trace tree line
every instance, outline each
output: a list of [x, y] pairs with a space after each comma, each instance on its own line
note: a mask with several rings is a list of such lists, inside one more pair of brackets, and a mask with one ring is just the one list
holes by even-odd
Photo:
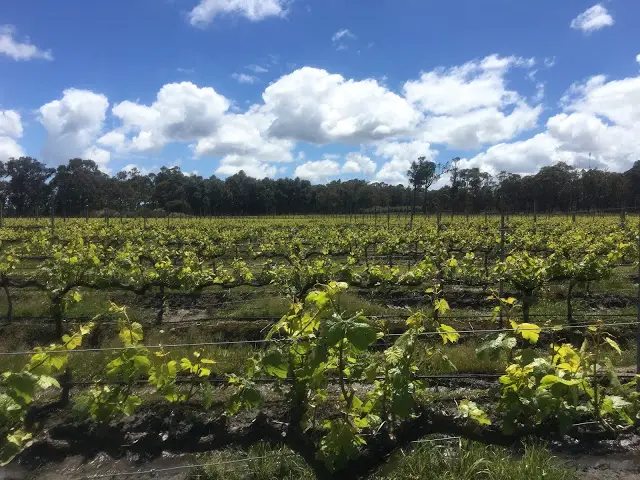
[[377, 210], [466, 213], [495, 212], [503, 208], [513, 212], [567, 212], [572, 211], [635, 208], [640, 201], [640, 160], [623, 173], [578, 169], [564, 163], [542, 167], [536, 174], [523, 176], [506, 172], [493, 176], [476, 168], [460, 169], [455, 158], [446, 170], [450, 179], [449, 184], [438, 189], [428, 189], [442, 172], [432, 163], [419, 159], [408, 172], [409, 186], [392, 185], [361, 180], [335, 181], [318, 185], [298, 178], [254, 179], [242, 171], [223, 180], [214, 176], [206, 178], [196, 175], [186, 175], [177, 167], [163, 167], [156, 173], [143, 174], [137, 169], [122, 171], [113, 176], [101, 172], [94, 161], [75, 158], [53, 169], [28, 156], [0, 162], [0, 197], [6, 213], [22, 216], [50, 213], [52, 204], [56, 215], [80, 216], [101, 214], [108, 211], [115, 215], [163, 215], [169, 213], [180, 213], [192, 215], [255, 215], [329, 213], [359, 213]]

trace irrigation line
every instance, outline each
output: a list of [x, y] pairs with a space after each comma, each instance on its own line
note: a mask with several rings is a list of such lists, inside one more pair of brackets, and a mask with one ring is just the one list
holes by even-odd
[[[130, 472], [120, 472], [108, 474], [99, 474], [88, 476], [76, 477], [76, 480], [88, 480], [104, 478], [121, 477], [144, 475], [154, 475], [156, 474], [189, 469], [213, 467], [227, 465], [235, 464], [259, 460], [269, 459], [274, 457], [273, 454], [256, 457], [250, 457], [246, 458], [213, 463], [193, 464], [172, 467], [168, 467]], [[275, 455], [281, 457], [289, 457], [295, 455], [289, 454], [284, 455]]]
[[411, 443], [417, 444], [422, 443], [435, 443], [448, 441], [457, 440], [462, 440], [462, 437], [458, 436], [449, 436], [451, 437], [446, 437], [435, 439], [424, 439], [412, 441]]
[[[47, 353], [56, 354], [95, 353], [99, 352], [118, 351], [124, 351], [130, 349], [147, 349], [151, 350], [158, 349], [189, 348], [212, 346], [237, 345], [242, 344], [263, 344], [281, 342], [294, 342], [300, 340], [288, 338], [284, 339], [270, 338], [271, 339], [227, 341], [174, 344], [143, 345], [124, 347], [87, 348], [83, 349], [52, 351]], [[621, 322], [617, 323], [598, 323], [555, 326], [545, 326], [532, 328], [524, 327], [519, 327], [517, 332], [530, 331], [560, 331], [566, 329], [578, 329], [590, 327], [609, 327], [638, 325], [640, 322]], [[513, 333], [514, 329], [479, 329], [475, 330], [459, 330], [449, 333], [454, 334], [467, 334], [471, 335], [476, 334], [499, 333]], [[31, 355], [35, 353], [32, 349], [27, 351], [0, 352], [0, 356], [10, 356]], [[419, 334], [420, 337], [431, 336], [440, 336], [445, 335], [449, 332], [444, 332], [432, 331]], [[403, 333], [392, 334], [385, 334], [384, 337], [400, 337]]]

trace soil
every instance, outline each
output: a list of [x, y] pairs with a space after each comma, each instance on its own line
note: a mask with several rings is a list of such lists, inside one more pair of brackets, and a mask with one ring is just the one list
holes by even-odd
[[[245, 449], [259, 441], [275, 444], [283, 442], [287, 415], [281, 402], [271, 402], [266, 414], [243, 413], [232, 417], [220, 416], [221, 410], [204, 411], [197, 405], [170, 405], [159, 401], [142, 406], [136, 415], [108, 425], [98, 425], [91, 422], [75, 420], [68, 411], [52, 410], [41, 421], [41, 430], [34, 443], [8, 467], [0, 468], [0, 480], [74, 480], [99, 475], [108, 475], [100, 478], [117, 478], [124, 473], [139, 472], [126, 478], [145, 480], [150, 479], [186, 480], [190, 468], [179, 468], [199, 463], [195, 454], [231, 447]], [[617, 440], [603, 439], [578, 443], [571, 441], [551, 444], [558, 458], [569, 466], [577, 468], [585, 480], [605, 479], [640, 480], [640, 436], [628, 434]]]
[[[136, 472], [148, 472], [126, 476], [132, 480], [187, 480], [191, 468], [183, 468], [199, 463], [193, 454], [174, 455], [168, 454], [143, 462], [137, 461], [131, 457], [127, 457], [114, 459], [105, 454], [101, 453], [91, 460], [79, 455], [70, 456], [58, 463], [50, 463], [34, 470], [15, 464], [8, 467], [0, 468], [0, 480], [72, 480], [99, 475], [115, 475], [103, 478], [112, 479], [120, 478], [117, 474]], [[640, 480], [640, 455], [636, 452], [589, 455], [557, 455], [559, 460], [577, 469], [582, 480]], [[167, 468], [175, 470], [156, 472]], [[151, 469], [157, 471], [150, 473]]]

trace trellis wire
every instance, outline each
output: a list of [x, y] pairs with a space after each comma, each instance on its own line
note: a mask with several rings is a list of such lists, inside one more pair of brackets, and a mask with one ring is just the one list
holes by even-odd
[[[267, 455], [219, 462], [213, 463], [191, 464], [178, 466], [144, 470], [132, 472], [119, 472], [107, 474], [99, 474], [88, 476], [77, 477], [73, 480], [88, 480], [104, 478], [123, 477], [141, 475], [154, 475], [158, 473], [163, 473], [182, 470], [220, 466], [242, 463], [259, 460], [262, 460], [274, 457], [273, 453], [272, 455]], [[285, 454], [277, 455], [274, 456], [283, 457], [295, 456], [291, 454]]]
[[[130, 349], [150, 349], [199, 348], [197, 347], [250, 344], [273, 343], [291, 341], [300, 341], [297, 339], [286, 338], [284, 339], [271, 338], [267, 339], [211, 342], [147, 345], [141, 345], [133, 347], [115, 347], [89, 348], [69, 350], [54, 351], [48, 353], [55, 354], [65, 354], [92, 353], [114, 351], [122, 351]], [[559, 331], [565, 329], [576, 329], [592, 327], [609, 327], [639, 325], [640, 322], [620, 322], [616, 323], [597, 323], [554, 326], [518, 327], [518, 331]], [[459, 330], [451, 333], [456, 333], [461, 335], [466, 334], [472, 335], [476, 334], [499, 333], [514, 332], [514, 329], [506, 329], [493, 329]], [[34, 354], [33, 350], [26, 351], [0, 352], [0, 356], [17, 356]], [[419, 334], [420, 337], [433, 336], [439, 336], [449, 333], [445, 332], [432, 331]], [[402, 333], [390, 333], [383, 336], [386, 337], [395, 337], [403, 335]]]

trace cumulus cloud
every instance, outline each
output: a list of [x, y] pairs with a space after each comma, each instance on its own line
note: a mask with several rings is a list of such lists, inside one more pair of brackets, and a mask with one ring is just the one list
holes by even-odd
[[0, 161], [6, 161], [11, 158], [18, 158], [25, 155], [24, 151], [17, 141], [23, 134], [23, 128], [20, 114], [12, 110], [0, 110]]
[[84, 159], [93, 160], [103, 172], [111, 174], [112, 170], [108, 167], [111, 157], [111, 152], [107, 150], [100, 148], [96, 146], [91, 146], [84, 151], [80, 157]]
[[570, 27], [573, 29], [580, 30], [587, 34], [615, 24], [614, 20], [605, 7], [601, 4], [596, 4], [580, 14], [570, 22]]
[[47, 131], [47, 140], [43, 152], [44, 159], [48, 162], [57, 163], [62, 163], [73, 157], [92, 157], [102, 168], [106, 168], [109, 158], [107, 151], [95, 147], [94, 143], [102, 130], [109, 104], [108, 99], [103, 95], [86, 90], [68, 89], [63, 92], [62, 98], [43, 105], [39, 110], [39, 120]]
[[0, 136], [0, 161], [6, 161], [12, 158], [17, 158], [25, 156], [24, 150], [22, 148], [15, 139], [8, 137]]
[[215, 17], [226, 14], [234, 14], [242, 16], [252, 21], [259, 21], [269, 17], [283, 17], [286, 13], [286, 7], [289, 0], [201, 0], [199, 4], [189, 13], [189, 20], [192, 25], [200, 27], [206, 26], [212, 22]]
[[303, 179], [311, 181], [313, 183], [326, 183], [330, 178], [339, 174], [341, 170], [340, 168], [340, 164], [334, 160], [327, 158], [323, 160], [306, 162], [295, 169], [294, 176]]
[[230, 105], [229, 101], [210, 87], [199, 87], [190, 82], [165, 84], [158, 93], [156, 101], [149, 106], [125, 100], [113, 107], [112, 113], [122, 121], [124, 131], [134, 133], [127, 146], [130, 150], [140, 152], [159, 150], [170, 142], [187, 142], [196, 141], [214, 134]]
[[274, 177], [277, 172], [277, 168], [261, 161], [255, 157], [232, 154], [226, 156], [221, 160], [219, 168], [214, 172], [219, 175], [233, 175], [243, 170], [247, 175], [256, 178]]
[[124, 146], [126, 142], [126, 137], [123, 132], [115, 131], [111, 131], [101, 137], [97, 141], [97, 143], [103, 146], [116, 150], [121, 150]]
[[309, 67], [305, 67], [281, 78], [266, 89], [263, 95], [265, 111], [274, 115], [275, 119], [269, 130], [269, 134], [278, 137], [318, 144], [337, 142], [352, 143], [365, 143], [409, 132], [413, 130], [420, 119], [420, 114], [403, 98], [380, 85], [376, 80], [370, 79], [359, 81], [346, 79], [340, 75], [331, 74], [324, 70]]
[[413, 161], [420, 157], [425, 157], [428, 161], [433, 161], [438, 154], [437, 150], [432, 149], [429, 142], [418, 140], [411, 141], [398, 141], [384, 142], [378, 145], [375, 151], [376, 156], [388, 159], [382, 166], [375, 177], [376, 181], [392, 184], [408, 184], [406, 173]]
[[228, 155], [234, 155], [234, 159], [243, 156], [250, 158], [260, 157], [263, 161], [280, 162], [288, 162], [293, 160], [291, 151], [295, 145], [293, 141], [271, 137], [266, 133], [274, 120], [273, 116], [257, 106], [253, 106], [246, 113], [226, 115], [220, 126], [215, 133], [198, 141], [195, 147], [195, 153], [197, 157]]
[[22, 42], [14, 38], [16, 31], [15, 27], [11, 25], [0, 26], [0, 53], [8, 56], [18, 61], [23, 61], [35, 59], [54, 60], [50, 50], [45, 51], [30, 43], [30, 40], [27, 38]]
[[519, 102], [512, 111], [508, 114], [494, 107], [479, 109], [457, 116], [442, 116], [428, 117], [422, 127], [424, 139], [437, 144], [445, 144], [452, 147], [463, 149], [470, 149], [512, 138], [522, 132], [536, 127], [538, 119], [542, 111], [542, 106], [531, 107], [523, 102]]
[[450, 147], [464, 149], [477, 148], [485, 144], [511, 139], [521, 132], [535, 127], [542, 110], [542, 105], [530, 106], [522, 96], [515, 91], [507, 89], [506, 75], [513, 67], [532, 68], [535, 64], [535, 60], [516, 57], [502, 57], [492, 55], [480, 60], [475, 60], [448, 69], [440, 68], [423, 73], [419, 79], [406, 82], [404, 86], [405, 97], [417, 108], [423, 111], [426, 117], [419, 130], [423, 133], [420, 138], [433, 143], [445, 144]]
[[548, 119], [545, 132], [523, 141], [495, 145], [470, 160], [471, 165], [493, 173], [503, 170], [516, 173], [533, 173], [543, 166], [562, 161], [580, 168], [586, 168], [588, 164], [613, 171], [625, 171], [640, 157], [640, 147], [636, 141], [640, 136], [640, 76], [608, 81], [605, 76], [594, 76], [583, 82], [572, 85], [562, 99], [563, 112], [555, 115]]
[[0, 110], [0, 136], [17, 138], [22, 136], [23, 130], [20, 113], [12, 110], [6, 110], [4, 111]]
[[232, 78], [242, 84], [253, 84], [259, 81], [259, 78], [255, 76], [246, 74], [244, 73], [232, 73]]
[[346, 156], [345, 161], [341, 169], [341, 173], [360, 173], [367, 177], [368, 177], [374, 174], [377, 168], [376, 163], [366, 156], [359, 153], [351, 152]]

